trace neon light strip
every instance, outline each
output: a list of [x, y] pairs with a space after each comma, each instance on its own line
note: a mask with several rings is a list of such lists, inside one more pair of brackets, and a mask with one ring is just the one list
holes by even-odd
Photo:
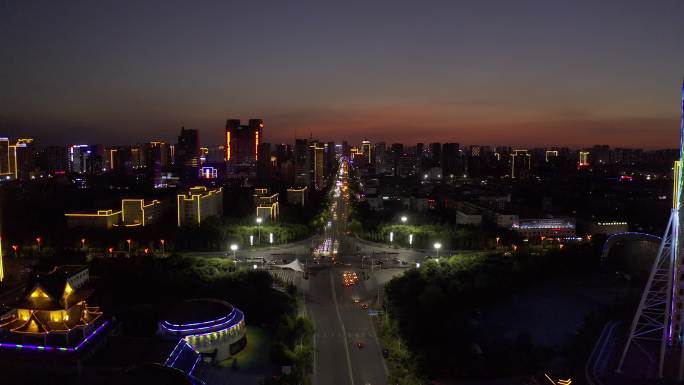
[[205, 333], [199, 334], [194, 334], [186, 336], [186, 338], [193, 337], [200, 337], [213, 334], [218, 333], [225, 331], [229, 331], [239, 326], [239, 324], [244, 320], [241, 320], [237, 322], [239, 323], [233, 324], [233, 325], [226, 328], [213, 331]]
[[198, 355], [196, 360], [195, 362], [188, 373], [188, 375], [192, 375], [193, 372], [197, 364], [199, 363], [201, 356]]
[[169, 366], [169, 361], [178, 348], [184, 340], [182, 339], [180, 339], [177, 344], [174, 348], [171, 353], [167, 359], [165, 363], [166, 366]]
[[214, 328], [220, 328], [231, 324], [237, 313], [235, 308], [229, 316], [231, 317], [225, 322], [219, 324], [202, 327], [196, 328], [182, 328], [178, 329], [169, 327], [162, 325], [166, 330], [174, 332], [187, 332], [191, 333], [199, 331], [206, 330]]
[[87, 342], [109, 324], [109, 321], [106, 321], [96, 329], [90, 334], [80, 343], [74, 348], [70, 347], [61, 347], [38, 345], [22, 344], [0, 343], [0, 348], [10, 348], [20, 350], [26, 349], [30, 350], [49, 351], [62, 351], [73, 352], [79, 350]]
[[[185, 346], [187, 346], [187, 341], [180, 349], [178, 353], [173, 361], [169, 366], [173, 366], [182, 353], [184, 345]], [[182, 338], [181, 341], [184, 341]]]
[[223, 317], [213, 320], [201, 322], [184, 324], [174, 324], [167, 321], [163, 321], [164, 324], [167, 325], [174, 327], [183, 327], [196, 326], [223, 321], [225, 319], [229, 317], [235, 312], [235, 308], [233, 308], [229, 314]]

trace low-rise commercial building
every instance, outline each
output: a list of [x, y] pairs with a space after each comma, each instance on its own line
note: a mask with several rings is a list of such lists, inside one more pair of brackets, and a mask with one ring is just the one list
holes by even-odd
[[223, 214], [223, 192], [222, 188], [213, 189], [211, 190], [204, 186], [193, 187], [185, 194], [179, 194], [177, 197], [177, 222], [178, 226], [189, 226], [198, 225], [207, 218], [214, 216], [219, 216]]
[[459, 202], [457, 206], [456, 213], [456, 224], [461, 225], [480, 225], [482, 222], [482, 213], [479, 207], [473, 204], [466, 202]]
[[81, 228], [104, 229], [110, 229], [120, 223], [121, 217], [121, 210], [116, 211], [109, 209], [107, 210], [99, 210], [95, 212], [86, 212], [66, 213], [65, 215], [67, 219], [67, 226], [70, 228]]
[[122, 199], [121, 222], [123, 226], [145, 226], [157, 222], [161, 217], [161, 205], [160, 201], [156, 200], [145, 202], [144, 199]]
[[287, 189], [287, 203], [291, 205], [305, 206], [307, 199], [308, 191], [308, 187], [305, 186], [301, 188], [297, 188], [293, 187]]
[[275, 193], [271, 194], [268, 189], [264, 188], [255, 188], [254, 199], [256, 207], [256, 216], [262, 218], [266, 218], [271, 221], [278, 219], [279, 215], [279, 194]]

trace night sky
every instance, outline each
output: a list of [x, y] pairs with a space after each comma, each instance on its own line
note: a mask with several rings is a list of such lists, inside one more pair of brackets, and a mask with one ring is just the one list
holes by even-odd
[[451, 141], [469, 144], [548, 145], [578, 146], [605, 143], [610, 145], [654, 148], [678, 146], [680, 86], [684, 68], [684, 3], [680, 0], [636, 1], [627, 0], [519, 1], [305, 1], [43, 1], [0, 1], [0, 136], [35, 137], [42, 144], [92, 143], [125, 144], [157, 139], [174, 142], [181, 126], [200, 129], [202, 145], [219, 144], [226, 118], [264, 118], [267, 142], [292, 141], [295, 135], [331, 140], [405, 142]]

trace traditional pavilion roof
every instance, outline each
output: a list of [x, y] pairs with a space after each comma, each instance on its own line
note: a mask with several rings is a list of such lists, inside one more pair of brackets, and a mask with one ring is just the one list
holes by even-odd
[[68, 266], [53, 269], [45, 274], [36, 274], [32, 280], [27, 284], [23, 297], [13, 306], [16, 308], [36, 310], [53, 310], [68, 309], [74, 305], [86, 299], [91, 295], [93, 291], [81, 289], [77, 290], [71, 289], [70, 295], [65, 296], [65, 292], [69, 278], [80, 269], [85, 268], [81, 266]]
[[30, 317], [23, 324], [12, 329], [12, 332], [34, 334], [45, 334], [49, 332], [49, 331], [41, 322], [35, 315], [35, 313], [31, 313]]

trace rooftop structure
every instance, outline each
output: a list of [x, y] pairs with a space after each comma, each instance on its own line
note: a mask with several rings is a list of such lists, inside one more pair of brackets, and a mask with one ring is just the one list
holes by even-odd
[[89, 277], [87, 266], [71, 265], [54, 268], [44, 274], [37, 274], [27, 286], [24, 294], [21, 299], [11, 306], [11, 310], [0, 316], [0, 328], [4, 336], [0, 344], [1, 348], [22, 348], [44, 350], [74, 351], [79, 349], [96, 333], [106, 326], [100, 321], [102, 314], [98, 307], [90, 307], [86, 301], [93, 291], [83, 288]]
[[244, 315], [241, 311], [227, 302], [213, 299], [194, 299], [184, 301], [171, 308], [160, 325], [160, 329], [163, 335], [167, 336], [182, 337], [177, 346], [171, 353], [167, 362], [172, 362], [181, 354], [186, 345], [210, 358], [214, 362], [220, 362], [239, 352], [246, 344], [246, 331]]

